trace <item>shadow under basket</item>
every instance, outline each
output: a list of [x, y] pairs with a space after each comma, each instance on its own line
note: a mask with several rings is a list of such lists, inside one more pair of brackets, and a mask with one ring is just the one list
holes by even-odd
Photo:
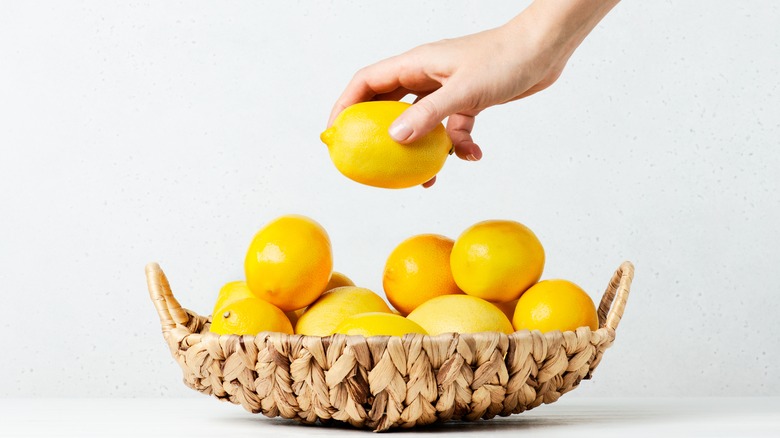
[[163, 334], [173, 356], [182, 368], [186, 385], [200, 392], [241, 405], [248, 411], [272, 417], [279, 416], [307, 423], [340, 421], [358, 427], [382, 431], [396, 427], [406, 428], [451, 420], [475, 420], [511, 415], [557, 400], [563, 394], [577, 387], [583, 379], [590, 379], [605, 350], [612, 345], [628, 297], [633, 274], [633, 264], [624, 261], [613, 275], [598, 307], [599, 329], [592, 331], [586, 327], [564, 332], [518, 331], [510, 335], [494, 332], [467, 334], [452, 333], [432, 336], [409, 333], [403, 337], [334, 335], [322, 337], [263, 332], [257, 335], [217, 335], [209, 331], [210, 318], [182, 308], [173, 295], [164, 273], [156, 262], [145, 266], [150, 295], [159, 315]]

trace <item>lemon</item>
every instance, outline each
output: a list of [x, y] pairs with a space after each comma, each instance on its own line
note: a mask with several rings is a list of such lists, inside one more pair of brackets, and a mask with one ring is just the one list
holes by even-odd
[[420, 325], [401, 316], [392, 313], [376, 312], [368, 312], [355, 315], [348, 317], [342, 321], [334, 331], [336, 333], [349, 335], [376, 336], [380, 335], [391, 336], [401, 336], [410, 333], [428, 334]]
[[562, 331], [572, 331], [585, 325], [592, 330], [598, 330], [598, 317], [594, 303], [585, 291], [571, 281], [557, 279], [541, 281], [530, 288], [519, 298], [513, 318], [513, 323], [516, 330], [537, 330], [544, 332], [557, 330]]
[[411, 105], [407, 103], [394, 101], [374, 101], [355, 104], [342, 111], [337, 117], [331, 127], [322, 133], [320, 138], [329, 148], [330, 157], [338, 170], [347, 177], [357, 182], [371, 186], [385, 188], [405, 188], [423, 184], [433, 177], [441, 170], [452, 147], [452, 143], [443, 125], [439, 124], [434, 130], [410, 144], [401, 144], [394, 141], [388, 133], [388, 129], [394, 120]]
[[230, 303], [246, 298], [251, 298], [256, 297], [248, 287], [245, 281], [234, 281], [227, 283], [220, 289], [212, 314], [216, 314], [221, 308]]
[[494, 305], [482, 299], [468, 295], [444, 295], [429, 300], [422, 304], [409, 314], [407, 318], [423, 327], [431, 335], [454, 332], [461, 333], [494, 332], [513, 333], [512, 325], [504, 313]]
[[[212, 314], [217, 315], [222, 308], [229, 304], [242, 299], [249, 298], [257, 298], [247, 285], [245, 281], [234, 281], [225, 284], [220, 290], [217, 300], [214, 306]], [[290, 321], [291, 325], [294, 327], [299, 315], [303, 313], [303, 309], [284, 312]]]
[[348, 277], [344, 274], [339, 272], [334, 271], [332, 274], [330, 279], [323, 291], [325, 292], [338, 287], [349, 286], [355, 286], [354, 282]]
[[[339, 287], [348, 286], [354, 286], [354, 282], [345, 275], [341, 273], [334, 271], [332, 274], [331, 278], [324, 289], [323, 293], [335, 288]], [[286, 311], [285, 314], [288, 318], [293, 326], [294, 328], [300, 316], [305, 312], [306, 308], [303, 308], [291, 311]]]
[[423, 234], [406, 239], [393, 250], [386, 263], [383, 275], [383, 288], [390, 303], [404, 315], [408, 314], [421, 304], [431, 298], [442, 295], [462, 293], [454, 281], [450, 266], [450, 255], [454, 241], [444, 236], [432, 234]]
[[293, 329], [291, 323], [282, 311], [278, 308], [264, 300], [254, 297], [237, 300], [227, 304], [212, 315], [212, 320], [210, 331], [222, 335], [226, 334], [253, 335], [265, 331], [279, 332], [293, 334]]
[[331, 243], [325, 230], [315, 221], [307, 217], [295, 215], [287, 215], [276, 219], [265, 226], [255, 235], [249, 247], [245, 260], [246, 281], [250, 289], [256, 296], [265, 300], [285, 311], [300, 309], [315, 301], [324, 290], [330, 279], [333, 265]]
[[536, 236], [529, 228], [515, 221], [503, 220], [490, 220], [475, 224], [463, 232], [456, 240], [451, 255], [451, 268], [456, 284], [467, 294], [493, 302], [508, 302], [519, 298], [523, 292], [538, 281], [543, 271], [545, 259], [544, 249]]
[[326, 336], [332, 334], [337, 326], [346, 318], [357, 314], [369, 312], [378, 312], [391, 313], [390, 309], [381, 297], [368, 289], [354, 286], [345, 286], [328, 291], [308, 307], [304, 313], [300, 316], [296, 325], [296, 333], [315, 336]]

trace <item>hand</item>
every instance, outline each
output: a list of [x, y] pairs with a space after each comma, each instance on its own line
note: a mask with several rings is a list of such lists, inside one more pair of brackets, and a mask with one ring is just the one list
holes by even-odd
[[[389, 130], [391, 137], [401, 143], [410, 143], [425, 135], [447, 117], [446, 128], [458, 157], [472, 162], [481, 159], [482, 151], [472, 138], [475, 116], [488, 107], [520, 99], [545, 89], [556, 81], [572, 53], [589, 32], [617, 1], [567, 0], [538, 0], [504, 26], [475, 34], [420, 46], [400, 55], [386, 59], [358, 71], [334, 105], [328, 123], [328, 127], [341, 111], [352, 104], [372, 100], [399, 100], [409, 94], [417, 95], [416, 103], [395, 120]], [[435, 182], [435, 177], [422, 186], [429, 187]]]

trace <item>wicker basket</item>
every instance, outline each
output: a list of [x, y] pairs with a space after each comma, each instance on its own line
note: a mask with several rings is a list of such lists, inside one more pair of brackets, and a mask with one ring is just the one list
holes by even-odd
[[299, 420], [306, 423], [337, 421], [382, 432], [393, 427], [410, 427], [451, 420], [477, 420], [519, 413], [545, 403], [551, 403], [592, 375], [604, 352], [612, 343], [626, 303], [633, 275], [633, 264], [624, 261], [613, 276], [598, 307], [599, 329], [594, 331], [584, 328], [566, 332], [519, 331], [509, 335], [495, 332], [474, 334], [406, 335], [402, 338], [381, 336], [368, 337], [337, 335], [321, 337], [264, 332], [255, 336], [219, 335], [209, 332], [210, 319], [182, 308], [173, 296], [165, 275], [156, 263], [147, 264], [146, 273], [150, 295], [159, 315], [164, 337], [174, 357], [184, 371], [184, 384], [198, 391], [241, 405], [250, 412]]

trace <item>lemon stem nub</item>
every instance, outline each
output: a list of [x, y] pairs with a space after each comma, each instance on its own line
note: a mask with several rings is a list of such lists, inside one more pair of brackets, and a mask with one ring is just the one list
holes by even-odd
[[329, 146], [330, 146], [331, 140], [333, 135], [334, 127], [330, 127], [321, 133], [320, 138], [323, 143]]
[[229, 318], [231, 313], [230, 311], [226, 311], [223, 315], [223, 318]]

